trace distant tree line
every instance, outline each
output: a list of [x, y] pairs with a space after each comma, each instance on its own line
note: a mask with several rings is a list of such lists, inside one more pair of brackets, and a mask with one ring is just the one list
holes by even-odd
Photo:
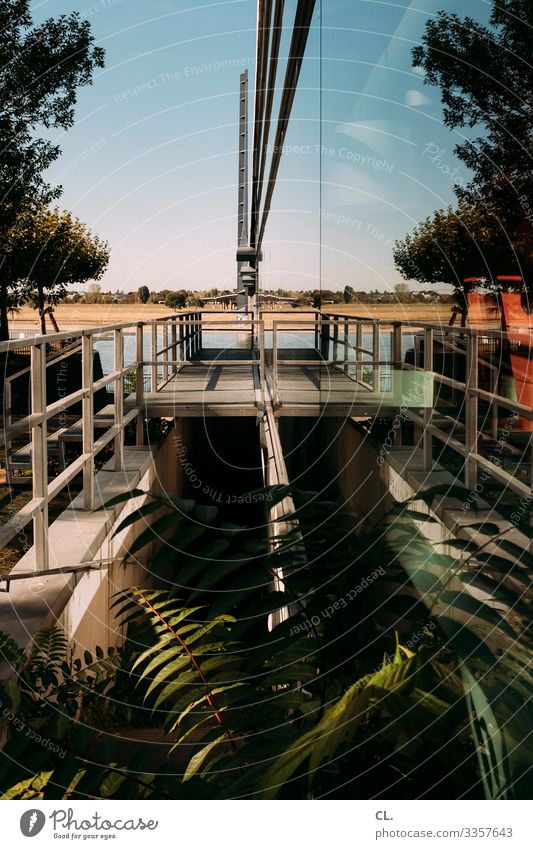
[[[433, 290], [413, 290], [405, 283], [398, 283], [390, 290], [358, 291], [349, 286], [342, 290], [309, 290], [305, 291], [277, 289], [276, 294], [280, 297], [294, 298], [300, 306], [327, 307], [329, 303], [336, 305], [350, 303], [426, 303], [449, 302], [451, 296], [439, 294]], [[73, 292], [67, 294], [66, 299], [71, 302], [92, 304], [97, 303], [107, 304], [116, 303], [135, 304], [158, 304], [173, 309], [202, 307], [205, 299], [228, 293], [216, 290], [170, 290], [166, 289], [151, 291], [145, 283], [135, 291], [125, 292], [120, 291], [103, 292], [99, 283], [91, 283], [86, 293]]]

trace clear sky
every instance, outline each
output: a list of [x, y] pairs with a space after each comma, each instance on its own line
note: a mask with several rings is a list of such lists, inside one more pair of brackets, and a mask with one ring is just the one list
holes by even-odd
[[[91, 20], [96, 40], [106, 51], [106, 69], [97, 72], [93, 86], [80, 91], [74, 128], [59, 138], [64, 155], [50, 170], [50, 179], [64, 186], [61, 205], [71, 209], [111, 244], [112, 260], [102, 283], [104, 290], [132, 290], [145, 283], [151, 288], [234, 288], [235, 276], [239, 72], [247, 66], [254, 72], [256, 0], [219, 0], [215, 2], [143, 0], [36, 0], [32, 5], [35, 21], [76, 10]], [[442, 125], [439, 91], [427, 87], [411, 66], [410, 50], [419, 40], [428, 16], [443, 8], [465, 13], [465, 3], [448, 0], [392, 0], [321, 0], [312, 30], [265, 243], [264, 285], [291, 288], [332, 287], [389, 288], [400, 279], [392, 263], [391, 244], [432, 211], [453, 201], [453, 178], [468, 178], [452, 154], [456, 137]], [[468, 0], [468, 14], [485, 21], [489, 4], [483, 0]], [[287, 22], [294, 14], [295, 1], [285, 3]]]

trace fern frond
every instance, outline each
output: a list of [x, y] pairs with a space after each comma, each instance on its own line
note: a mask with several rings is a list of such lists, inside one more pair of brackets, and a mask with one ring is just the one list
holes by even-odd
[[416, 658], [405, 659], [397, 648], [394, 658], [373, 674], [353, 684], [337, 702], [327, 709], [323, 717], [312, 730], [303, 735], [280, 756], [266, 774], [263, 785], [265, 798], [274, 798], [280, 787], [284, 784], [297, 772], [304, 762], [309, 761], [309, 778], [311, 782], [314, 774], [323, 762], [333, 759], [338, 749], [350, 741], [375, 705], [389, 694], [410, 686], [416, 666]]

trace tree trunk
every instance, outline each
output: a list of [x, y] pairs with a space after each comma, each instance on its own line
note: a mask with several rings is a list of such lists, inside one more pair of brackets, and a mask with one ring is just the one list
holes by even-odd
[[42, 285], [38, 283], [37, 286], [37, 299], [39, 318], [40, 318], [41, 332], [42, 335], [46, 335], [46, 327], [45, 304], [44, 293]]
[[50, 321], [56, 333], [60, 332], [57, 322], [54, 315], [53, 310], [49, 310], [51, 311], [48, 313]]
[[9, 333], [7, 293], [7, 289], [4, 283], [0, 283], [0, 341], [7, 341], [9, 338]]

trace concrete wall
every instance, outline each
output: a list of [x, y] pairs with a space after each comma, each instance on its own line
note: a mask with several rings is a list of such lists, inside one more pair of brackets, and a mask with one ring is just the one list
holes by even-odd
[[371, 441], [352, 421], [341, 418], [325, 417], [319, 420], [303, 418], [279, 418], [278, 423], [290, 481], [297, 488], [319, 491], [321, 498], [327, 499], [331, 498], [342, 503], [345, 510], [356, 514], [358, 530], [363, 530], [375, 523], [391, 508], [392, 501], [386, 480], [377, 461], [378, 453]]
[[[128, 547], [146, 527], [146, 521], [142, 520], [135, 523], [115, 537], [109, 536], [95, 559], [116, 555], [117, 559], [107, 569], [84, 574], [79, 580], [58, 622], [71, 640], [76, 654], [82, 654], [85, 649], [93, 650], [96, 644], [105, 648], [121, 644], [123, 637], [123, 632], [111, 608], [117, 593], [133, 586], [148, 588], [154, 586], [154, 577], [149, 568], [150, 559], [158, 545], [153, 543], [140, 550], [123, 565], [121, 558]], [[182, 469], [176, 458], [174, 440], [177, 434], [183, 434], [185, 425], [182, 420], [177, 420], [174, 427], [154, 454], [152, 463], [139, 484], [139, 489], [170, 494], [180, 498], [182, 492]], [[120, 521], [147, 501], [146, 497], [131, 500], [120, 517]], [[148, 521], [152, 522], [163, 513], [157, 512], [150, 515]]]
[[[153, 546], [149, 546], [135, 554], [135, 560], [123, 566], [122, 558], [129, 545], [145, 527], [144, 520], [137, 522], [115, 537], [113, 533], [123, 519], [148, 499], [144, 496], [129, 500], [117, 508], [104, 507], [110, 499], [120, 493], [136, 489], [166, 492], [180, 497], [183, 485], [182, 470], [177, 460], [174, 441], [176, 434], [183, 433], [188, 424], [178, 421], [159, 447], [125, 448], [125, 471], [115, 473], [113, 459], [97, 473], [95, 483], [96, 508], [91, 514], [83, 510], [83, 498], [79, 495], [49, 528], [52, 567], [61, 568], [105, 560], [112, 560], [101, 569], [31, 577], [36, 565], [33, 547], [21, 560], [14, 571], [25, 576], [24, 580], [11, 581], [8, 592], [0, 595], [0, 612], [1, 630], [28, 648], [39, 628], [60, 625], [72, 641], [75, 653], [80, 654], [86, 649], [93, 651], [97, 645], [105, 647], [119, 643], [123, 636], [109, 608], [116, 593], [130, 586], [150, 586], [154, 580], [147, 567]], [[0, 677], [4, 677], [10, 670], [0, 669]], [[151, 522], [160, 514], [156, 513], [150, 516]]]

